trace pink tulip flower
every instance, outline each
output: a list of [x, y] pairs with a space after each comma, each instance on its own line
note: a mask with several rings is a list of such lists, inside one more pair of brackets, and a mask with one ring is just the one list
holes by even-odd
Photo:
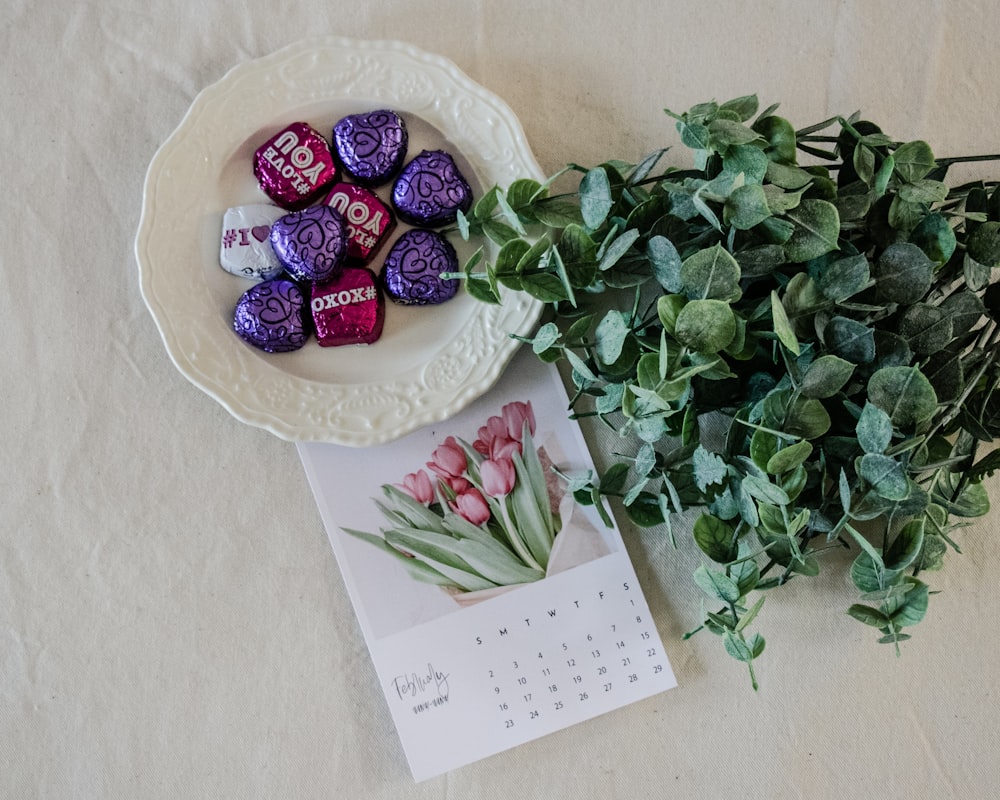
[[447, 485], [456, 496], [464, 493], [473, 488], [473, 484], [467, 479], [463, 477], [451, 477], [450, 476], [441, 479], [443, 483]]
[[503, 497], [510, 493], [514, 486], [516, 479], [516, 473], [513, 461], [509, 458], [484, 460], [480, 465], [480, 472], [483, 488], [487, 495], [494, 497]]
[[406, 475], [400, 488], [418, 502], [426, 505], [434, 501], [434, 489], [430, 478], [424, 470], [416, 470], [418, 471]]
[[448, 436], [444, 443], [437, 447], [432, 454], [432, 461], [427, 462], [427, 466], [434, 472], [442, 478], [459, 477], [465, 472], [467, 465], [467, 459], [464, 451], [453, 436]]
[[522, 442], [524, 425], [527, 421], [530, 434], [534, 436], [536, 424], [532, 406], [529, 402], [514, 401], [505, 405], [501, 411], [508, 438]]
[[452, 510], [474, 525], [482, 525], [490, 519], [491, 514], [487, 502], [476, 488], [470, 488], [469, 490], [457, 496], [454, 502], [450, 503]]

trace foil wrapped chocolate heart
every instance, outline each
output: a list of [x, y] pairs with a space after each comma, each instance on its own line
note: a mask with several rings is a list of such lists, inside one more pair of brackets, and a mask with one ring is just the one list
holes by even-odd
[[254, 280], [261, 280], [277, 277], [284, 268], [268, 240], [272, 223], [286, 214], [285, 210], [273, 205], [261, 204], [251, 204], [228, 209], [223, 217], [220, 251], [220, 264], [224, 270], [238, 276]]
[[256, 150], [254, 160], [254, 174], [262, 190], [277, 204], [287, 210], [293, 210], [305, 207], [318, 197], [337, 177], [337, 169], [329, 145], [323, 136], [305, 122], [295, 122], [278, 133]]
[[382, 335], [385, 312], [385, 300], [374, 273], [363, 267], [348, 267], [334, 279], [325, 282], [313, 284], [311, 290], [311, 308], [312, 318], [318, 341], [321, 346], [338, 346], [352, 344], [372, 344]]
[[236, 305], [234, 312], [233, 327], [236, 333], [249, 344], [269, 353], [277, 353], [297, 350], [305, 344], [308, 338], [308, 330], [306, 326], [306, 301], [297, 284], [287, 279], [275, 278], [256, 284], [243, 293]]
[[436, 227], [454, 222], [458, 211], [468, 211], [472, 203], [472, 188], [460, 171], [451, 155], [441, 150], [424, 150], [410, 161], [403, 169], [393, 186], [392, 202], [400, 218], [411, 225]]
[[336, 276], [343, 267], [348, 247], [348, 236], [347, 225], [339, 212], [327, 205], [318, 205], [299, 211], [288, 213], [274, 222], [270, 234], [271, 245], [278, 259], [289, 274], [298, 281], [324, 281]]
[[383, 109], [365, 113], [346, 116], [333, 127], [333, 149], [345, 172], [363, 185], [374, 186], [387, 182], [398, 172], [404, 161], [408, 145], [408, 132], [402, 117], [390, 110]]
[[342, 216], [347, 224], [348, 236], [347, 258], [354, 263], [363, 264], [369, 262], [374, 254], [390, 235], [396, 224], [394, 213], [374, 193], [363, 187], [346, 183], [338, 183], [333, 186], [323, 202], [337, 210]]
[[412, 229], [407, 231], [396, 241], [386, 257], [381, 278], [388, 296], [396, 303], [407, 305], [423, 305], [438, 304], [450, 299], [457, 293], [459, 280], [440, 278], [442, 273], [458, 271], [458, 259], [455, 249], [445, 237], [435, 231]]

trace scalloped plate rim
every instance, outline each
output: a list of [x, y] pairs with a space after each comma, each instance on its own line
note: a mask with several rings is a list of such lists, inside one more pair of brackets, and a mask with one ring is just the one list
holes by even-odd
[[[536, 324], [544, 305], [534, 299], [508, 293], [501, 307], [476, 304], [474, 321], [485, 326], [488, 315], [504, 314], [504, 330], [490, 331], [496, 338], [491, 342], [489, 364], [477, 366], [475, 374], [455, 388], [445, 403], [439, 397], [415, 398], [416, 407], [403, 417], [390, 420], [365, 418], [356, 414], [342, 424], [319, 423], [308, 412], [319, 402], [336, 403], [352, 391], [367, 396], [399, 384], [395, 379], [365, 384], [330, 384], [288, 375], [288, 390], [298, 395], [298, 404], [269, 405], [233, 383], [211, 361], [206, 367], [183, 341], [177, 327], [193, 323], [161, 296], [166, 278], [157, 252], [150, 252], [159, 216], [157, 205], [161, 180], [168, 180], [171, 160], [199, 125], [203, 114], [211, 114], [211, 102], [238, 90], [242, 82], [257, 75], [272, 76], [298, 57], [321, 58], [333, 48], [352, 54], [376, 57], [384, 62], [412, 62], [411, 66], [436, 70], [464, 100], [487, 105], [508, 130], [517, 162], [515, 175], [543, 180], [541, 170], [527, 145], [520, 122], [503, 100], [470, 79], [450, 60], [397, 40], [357, 40], [333, 35], [302, 40], [267, 55], [235, 65], [223, 77], [200, 91], [175, 129], [154, 154], [145, 176], [142, 209], [135, 241], [140, 290], [173, 364], [188, 380], [219, 403], [237, 419], [290, 441], [320, 441], [356, 447], [382, 444], [457, 413], [493, 386], [520, 344], [508, 334], [526, 335]], [[280, 383], [283, 378], [270, 374], [281, 369], [251, 361], [252, 366]], [[478, 160], [479, 153], [461, 151], [470, 160]], [[494, 179], [486, 164], [476, 164], [488, 172], [487, 179]], [[272, 117], [291, 109], [273, 109]], [[237, 347], [245, 346], [233, 335]], [[443, 133], [453, 133], [442, 126]]]

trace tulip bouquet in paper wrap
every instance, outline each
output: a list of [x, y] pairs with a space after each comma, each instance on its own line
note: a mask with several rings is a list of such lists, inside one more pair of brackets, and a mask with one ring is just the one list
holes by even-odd
[[561, 529], [559, 480], [545, 450], [534, 443], [535, 419], [531, 403], [515, 401], [504, 405], [500, 415], [490, 417], [471, 444], [450, 435], [436, 448], [425, 468], [407, 474], [399, 485], [382, 485], [384, 499], [375, 501], [387, 523], [380, 536], [348, 528], [346, 532], [372, 544], [394, 557], [414, 579], [442, 586], [456, 593], [480, 593], [539, 580], [550, 570], [553, 549]]
[[952, 164], [997, 159], [998, 155], [937, 158], [926, 141], [899, 141], [856, 114], [798, 128], [750, 95], [721, 103], [707, 101], [679, 114], [668, 111], [694, 164], [660, 168], [665, 148], [635, 162], [612, 160], [590, 167], [571, 164], [544, 184], [528, 177], [485, 193], [456, 223], [464, 238], [487, 237], [500, 247], [494, 257], [480, 247], [461, 273], [472, 296], [496, 303], [503, 292], [524, 292], [549, 304], [549, 318], [527, 342], [542, 360], [565, 362], [573, 384], [572, 415], [593, 417], [619, 433], [608, 467], [596, 482], [571, 489], [616, 498], [636, 525], [659, 526], [672, 541], [682, 513], [697, 509], [690, 534], [702, 561], [693, 574], [706, 600], [696, 629], [717, 633], [729, 654], [750, 668], [764, 650], [764, 638], [750, 629], [770, 589], [819, 573], [828, 553], [854, 549], [848, 577], [861, 595], [846, 611], [897, 650], [925, 615], [931, 593], [926, 574], [942, 567], [947, 552], [960, 550], [956, 530], [990, 508], [983, 480], [1000, 467], [1000, 453], [992, 448], [1000, 422], [1000, 196], [997, 181], [977, 180], [951, 187], [944, 181]]

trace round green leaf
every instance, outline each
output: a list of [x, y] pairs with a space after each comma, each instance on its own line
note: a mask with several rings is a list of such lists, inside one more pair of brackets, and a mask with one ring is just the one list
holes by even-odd
[[693, 299], [712, 299], [732, 301], [740, 298], [741, 290], [739, 286], [740, 268], [735, 258], [720, 245], [716, 244], [712, 247], [697, 251], [682, 262], [680, 277], [683, 293]]
[[934, 262], [916, 245], [910, 242], [898, 242], [889, 245], [875, 263], [874, 274], [880, 295], [886, 300], [903, 304], [910, 304], [919, 301], [929, 289], [933, 280]]
[[820, 437], [830, 429], [831, 419], [826, 409], [820, 401], [816, 399], [799, 396], [789, 407], [785, 419], [784, 430], [788, 433], [799, 436], [805, 439], [814, 439]]
[[736, 559], [738, 549], [734, 535], [735, 529], [725, 522], [710, 514], [702, 513], [696, 521], [693, 527], [693, 536], [700, 549], [715, 562], [726, 564]]
[[759, 184], [749, 183], [734, 189], [727, 199], [724, 208], [724, 220], [738, 230], [747, 230], [768, 218], [771, 214], [763, 187]]
[[951, 315], [944, 308], [925, 303], [916, 303], [906, 310], [899, 322], [899, 333], [905, 339], [914, 353], [921, 356], [931, 355], [946, 347], [953, 339], [953, 327]]
[[863, 364], [872, 362], [875, 357], [875, 346], [874, 331], [858, 321], [840, 316], [834, 316], [827, 324], [823, 334], [826, 345], [833, 353], [854, 364]]
[[894, 426], [900, 429], [912, 429], [931, 417], [937, 408], [937, 396], [930, 382], [917, 367], [898, 366], [881, 368], [873, 374], [868, 384], [868, 399], [888, 414]]
[[728, 303], [717, 299], [703, 299], [689, 301], [677, 314], [674, 335], [680, 343], [697, 352], [706, 353], [715, 353], [725, 348], [735, 338], [737, 326], [734, 314]]
[[799, 388], [802, 395], [811, 398], [827, 398], [831, 397], [841, 390], [848, 381], [856, 368], [854, 364], [835, 355], [825, 355], [816, 359], [809, 367], [802, 379]]
[[596, 229], [604, 222], [613, 205], [613, 201], [610, 183], [606, 170], [602, 167], [597, 167], [588, 171], [581, 181], [579, 189], [581, 215], [586, 226], [591, 229]]
[[824, 200], [808, 199], [802, 201], [797, 207], [786, 212], [785, 218], [794, 224], [795, 229], [788, 241], [784, 245], [787, 258], [792, 262], [805, 262], [836, 249], [840, 231], [839, 213], [836, 206]]
[[859, 473], [879, 496], [889, 500], [903, 500], [909, 495], [909, 483], [901, 464], [891, 457], [875, 453], [866, 453], [859, 462]]
[[796, 159], [797, 143], [794, 127], [786, 119], [775, 116], [768, 116], [758, 119], [753, 123], [752, 128], [766, 139], [768, 143], [764, 150], [765, 154], [773, 161], [783, 164], [793, 165]]
[[944, 264], [950, 259], [956, 247], [956, 236], [952, 227], [942, 215], [934, 213], [926, 215], [910, 234], [910, 241], [916, 245], [933, 261], [937, 264]]
[[778, 451], [766, 462], [766, 472], [777, 475], [788, 472], [797, 468], [811, 455], [813, 448], [811, 443], [804, 440]]
[[1000, 266], [1000, 222], [988, 221], [976, 227], [969, 237], [967, 244], [967, 251], [970, 257], [979, 263], [991, 267]]

